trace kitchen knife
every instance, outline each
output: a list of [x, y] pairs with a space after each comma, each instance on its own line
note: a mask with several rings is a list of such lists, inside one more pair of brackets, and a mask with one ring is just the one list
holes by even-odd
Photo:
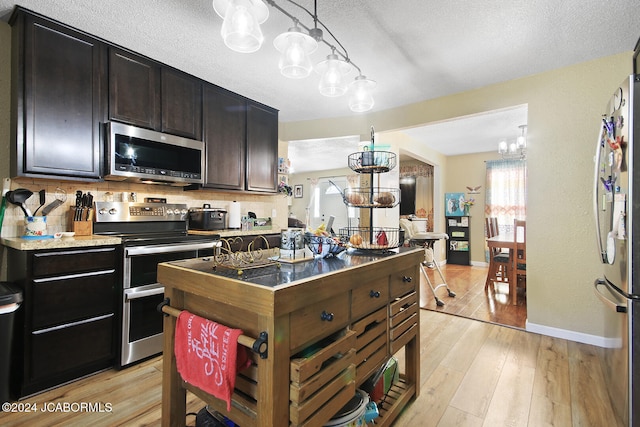
[[73, 219], [75, 221], [79, 221], [79, 216], [81, 213], [82, 196], [82, 192], [79, 190], [76, 191], [75, 207]]

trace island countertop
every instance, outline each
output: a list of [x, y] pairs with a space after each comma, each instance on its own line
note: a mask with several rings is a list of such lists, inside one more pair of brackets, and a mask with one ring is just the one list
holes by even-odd
[[271, 288], [275, 290], [316, 278], [320, 276], [396, 257], [399, 255], [417, 251], [422, 252], [422, 248], [398, 248], [387, 252], [345, 251], [333, 257], [321, 258], [311, 258], [301, 262], [291, 263], [276, 260], [272, 264], [262, 267], [240, 269], [241, 273], [236, 269], [220, 266], [214, 266], [214, 262], [211, 257], [172, 261], [166, 263], [167, 265], [194, 270], [203, 273], [211, 274], [216, 277], [232, 279], [248, 284]]

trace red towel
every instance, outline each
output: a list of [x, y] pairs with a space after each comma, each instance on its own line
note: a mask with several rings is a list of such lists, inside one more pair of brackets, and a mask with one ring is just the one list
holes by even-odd
[[227, 411], [231, 410], [231, 397], [234, 389], [237, 372], [245, 368], [251, 364], [244, 346], [237, 346], [238, 336], [242, 334], [242, 329], [232, 329], [183, 310], [177, 320], [175, 336], [175, 350], [177, 369], [184, 381], [193, 385], [210, 394], [227, 402]]

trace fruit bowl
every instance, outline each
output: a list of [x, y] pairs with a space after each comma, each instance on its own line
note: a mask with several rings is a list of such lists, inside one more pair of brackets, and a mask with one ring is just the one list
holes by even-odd
[[315, 256], [325, 258], [330, 256], [334, 256], [344, 251], [346, 247], [340, 239], [336, 237], [324, 236], [317, 236], [307, 233], [305, 236], [305, 241], [308, 247]]

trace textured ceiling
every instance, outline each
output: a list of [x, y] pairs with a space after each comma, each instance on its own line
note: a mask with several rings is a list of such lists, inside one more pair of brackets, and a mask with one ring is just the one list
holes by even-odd
[[[367, 77], [377, 81], [374, 111], [379, 111], [526, 76], [605, 56], [632, 50], [640, 34], [640, 17], [637, 0], [617, 0], [604, 3], [600, 0], [458, 0], [444, 1], [422, 0], [317, 0], [318, 15], [347, 50], [351, 59]], [[222, 21], [213, 10], [211, 0], [18, 0], [0, 0], [0, 15], [7, 15], [17, 4], [135, 51], [278, 109], [283, 122], [355, 115], [348, 109], [346, 97], [326, 98], [317, 93], [318, 75], [299, 80], [290, 80], [280, 75], [277, 65], [278, 57], [272, 39], [292, 25], [291, 21], [270, 6], [270, 17], [262, 27], [266, 42], [258, 52], [249, 55], [233, 52], [225, 47], [219, 35]], [[312, 26], [310, 18], [286, 0], [274, 1], [297, 15], [305, 25]], [[314, 64], [324, 59], [330, 50], [322, 44], [312, 56]], [[313, 0], [297, 0], [299, 4], [313, 10]]]

